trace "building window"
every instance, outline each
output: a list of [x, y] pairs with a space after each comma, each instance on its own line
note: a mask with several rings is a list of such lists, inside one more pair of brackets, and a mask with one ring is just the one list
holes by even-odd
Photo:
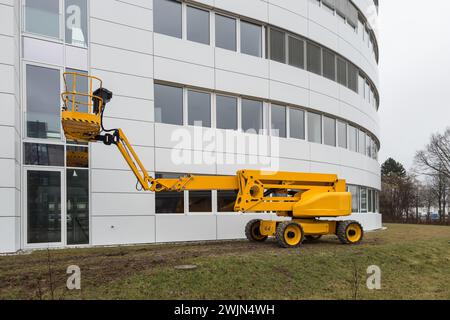
[[329, 51], [324, 49], [323, 51], [322, 49], [323, 55], [323, 76], [333, 81], [337, 80], [336, 79], [336, 65], [335, 54]]
[[60, 13], [59, 0], [26, 0], [25, 5], [25, 30], [28, 32], [40, 35], [56, 38], [60, 38]]
[[210, 94], [206, 93], [199, 92], [188, 90], [188, 122], [190, 126], [194, 126], [211, 127], [211, 98]]
[[84, 47], [88, 47], [88, 28], [87, 5], [87, 0], [65, 0], [65, 13], [66, 17], [65, 30], [65, 40], [67, 44]]
[[357, 152], [358, 150], [358, 131], [355, 127], [351, 126], [348, 127], [349, 137], [349, 150], [352, 151]]
[[289, 64], [292, 66], [298, 67], [299, 68], [304, 69], [305, 63], [304, 58], [305, 56], [304, 41], [300, 39], [290, 36], [288, 37], [289, 47]]
[[191, 41], [209, 45], [210, 43], [210, 12], [189, 6], [187, 8], [187, 39]]
[[343, 122], [339, 121], [338, 122], [338, 143], [339, 147], [346, 149], [347, 149], [348, 145], [347, 139], [348, 137], [347, 128], [347, 124]]
[[318, 143], [322, 143], [322, 116], [319, 114], [308, 112], [308, 140], [309, 142]]
[[335, 5], [336, 0], [322, 0], [322, 2], [325, 8], [329, 10], [330, 12], [334, 13]]
[[321, 75], [322, 74], [321, 63], [321, 47], [309, 42], [307, 44], [307, 65], [308, 71]]
[[372, 155], [372, 140], [369, 135], [366, 135], [366, 150], [365, 154], [366, 156], [371, 157]]
[[370, 189], [368, 191], [368, 211], [369, 213], [373, 213], [375, 212], [374, 207], [374, 191]]
[[217, 95], [216, 100], [217, 129], [232, 130], [238, 130], [238, 111], [237, 98]]
[[41, 166], [64, 167], [64, 146], [60, 145], [37, 144], [33, 143], [24, 143], [24, 165]]
[[[76, 76], [76, 83], [75, 88], [76, 92], [81, 93], [85, 93], [90, 91], [88, 78], [83, 76]], [[77, 106], [78, 107], [78, 111], [86, 113], [88, 112], [88, 106], [90, 102], [88, 96], [83, 96], [77, 95], [76, 100], [80, 102]], [[73, 81], [75, 77], [71, 76], [66, 77], [66, 82], [67, 86], [71, 91], [73, 87], [74, 89]], [[88, 75], [88, 72], [79, 70], [71, 69], [66, 69], [66, 72], [76, 73], [77, 74]]]
[[359, 187], [355, 186], [350, 186], [349, 184], [348, 189], [348, 190], [352, 195], [352, 212], [355, 213], [359, 213], [360, 211], [360, 198]]
[[153, 8], [154, 14], [154, 30], [155, 32], [182, 39], [182, 6], [180, 2], [175, 0], [154, 0]]
[[328, 117], [323, 116], [324, 130], [324, 144], [328, 145], [329, 146], [336, 146], [336, 120]]
[[183, 125], [183, 89], [181, 88], [157, 84], [156, 83], [154, 87], [155, 93], [155, 122], [176, 125]]
[[[185, 211], [184, 206], [184, 192], [161, 192], [155, 194], [155, 210], [156, 214], [184, 214]], [[156, 173], [155, 178], [158, 179], [178, 179], [184, 175], [180, 174]]]
[[364, 132], [360, 130], [359, 129], [358, 144], [358, 149], [359, 153], [364, 154], [366, 153], [366, 136]]
[[61, 106], [60, 95], [60, 71], [56, 69], [52, 69], [30, 65], [26, 65], [26, 88], [27, 110], [27, 135], [29, 138], [50, 139], [61, 139], [61, 129], [60, 110]]
[[234, 208], [237, 197], [237, 192], [235, 191], [219, 191], [221, 190], [217, 191], [217, 203], [218, 209], [217, 207], [217, 212], [222, 213], [230, 212], [234, 212]]
[[263, 128], [263, 103], [260, 101], [250, 100], [246, 99], [242, 99], [242, 131], [249, 133], [260, 133]]
[[368, 199], [367, 188], [362, 188], [362, 186], [360, 190], [361, 196], [361, 213], [367, 213], [368, 211], [368, 206], [367, 208], [368, 203]]
[[220, 15], [216, 14], [215, 17], [216, 39], [215, 39], [217, 47], [233, 51], [237, 51], [237, 43], [236, 36], [237, 32], [236, 19], [227, 17]]
[[286, 117], [287, 119], [286, 107], [273, 104], [272, 103], [271, 110], [271, 122], [272, 136], [278, 136], [276, 137], [286, 138], [287, 136], [287, 128]]
[[210, 191], [190, 191], [189, 194], [189, 212], [192, 213], [211, 213], [212, 211], [212, 192]]
[[253, 24], [245, 21], [241, 21], [241, 53], [242, 53], [258, 57], [262, 57], [262, 27], [259, 25]]
[[342, 85], [347, 86], [347, 62], [343, 59], [339, 57], [337, 57], [337, 81]]
[[366, 82], [364, 77], [359, 74], [358, 77], [358, 91], [362, 98], [365, 98], [365, 82]]
[[278, 62], [285, 63], [286, 63], [286, 35], [284, 32], [274, 29], [270, 28], [270, 59]]
[[79, 146], [67, 146], [66, 151], [66, 166], [70, 168], [89, 168], [89, 150], [87, 147]]
[[27, 171], [27, 244], [34, 244], [57, 243], [62, 242], [61, 231], [61, 173], [49, 171]]
[[89, 171], [80, 169], [67, 169], [66, 173], [67, 187], [67, 245], [78, 245], [89, 244]]
[[290, 133], [290, 138], [305, 140], [305, 112], [302, 110], [297, 109], [293, 108], [290, 108], [289, 111]]
[[358, 69], [352, 63], [348, 63], [348, 88], [357, 93], [358, 93]]

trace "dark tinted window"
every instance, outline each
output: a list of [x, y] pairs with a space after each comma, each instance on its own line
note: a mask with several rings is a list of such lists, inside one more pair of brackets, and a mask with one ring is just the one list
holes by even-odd
[[205, 44], [210, 44], [210, 13], [207, 11], [192, 7], [188, 6], [187, 9], [187, 38], [188, 40]]
[[312, 43], [308, 43], [307, 46], [307, 51], [308, 71], [321, 75], [321, 47], [318, 46]]
[[155, 84], [155, 122], [160, 123], [170, 124], [177, 125], [183, 125], [183, 89], [181, 88]]
[[347, 62], [341, 58], [339, 56], [337, 59], [337, 77], [338, 83], [343, 84], [341, 85], [347, 86]]
[[189, 194], [189, 212], [198, 213], [208, 213], [212, 212], [212, 192], [210, 191], [190, 191]]
[[[155, 210], [156, 214], [184, 214], [184, 192], [161, 192], [155, 194]], [[156, 179], [177, 179], [184, 175], [181, 174], [155, 174]]]
[[318, 143], [322, 143], [322, 118], [320, 114], [317, 114], [309, 112], [308, 115], [308, 141], [311, 142]]
[[58, 145], [37, 144], [31, 143], [25, 143], [24, 148], [24, 161], [25, 165], [48, 166], [62, 167], [65, 165], [64, 160], [64, 146]]
[[215, 18], [216, 24], [216, 46], [220, 48], [236, 51], [237, 47], [236, 34], [236, 19], [231, 18], [223, 16], [216, 14]]
[[154, 30], [155, 32], [179, 38], [182, 38], [182, 7], [180, 2], [172, 0], [154, 0], [153, 6], [154, 16]]
[[295, 109], [291, 108], [289, 117], [290, 119], [290, 137], [292, 138], [305, 140], [305, 113], [303, 110]]
[[74, 245], [89, 244], [89, 170], [80, 170], [68, 169], [66, 178], [67, 182], [67, 245]]
[[237, 197], [237, 192], [233, 191], [217, 191], [217, 203], [218, 207], [217, 211], [220, 212], [234, 212], [234, 208]]
[[336, 120], [328, 117], [323, 117], [324, 133], [324, 144], [331, 146], [336, 146]]
[[357, 93], [358, 91], [358, 70], [352, 63], [348, 63], [348, 88], [352, 90]]
[[336, 73], [335, 56], [334, 54], [327, 50], [322, 50], [323, 56], [323, 76], [331, 80], [335, 81], [336, 79]]
[[242, 102], [242, 128], [244, 132], [248, 132], [259, 133], [263, 128], [263, 102], [258, 101], [243, 99]]
[[270, 29], [270, 59], [278, 62], [285, 63], [286, 61], [286, 52], [285, 33], [274, 29]]
[[188, 91], [188, 111], [189, 125], [193, 126], [196, 125], [196, 126], [211, 127], [211, 101], [210, 94], [192, 91]]
[[262, 55], [262, 27], [245, 21], [241, 21], [241, 52], [247, 54], [259, 57], [263, 56]]
[[282, 106], [274, 105], [274, 103], [271, 107], [271, 123], [272, 135], [284, 138], [287, 136], [287, 131], [286, 133], [287, 128], [286, 121], [286, 107]]
[[61, 107], [60, 88], [60, 70], [28, 65], [26, 67], [26, 87], [27, 109], [27, 133], [29, 138], [51, 139], [49, 138], [61, 139], [61, 126], [60, 111]]
[[237, 130], [238, 125], [237, 124], [237, 98], [222, 96], [218, 95], [216, 99], [217, 127], [219, 129], [224, 129]]
[[88, 148], [84, 147], [76, 146], [67, 146], [66, 155], [66, 165], [67, 167], [76, 168], [88, 168], [89, 166], [89, 155]]
[[293, 37], [289, 36], [289, 64], [296, 67], [304, 69], [304, 63], [305, 65], [304, 58], [304, 41]]
[[347, 124], [344, 123], [339, 121], [338, 124], [338, 143], [339, 147], [346, 149], [347, 149], [347, 139], [348, 135], [347, 130]]

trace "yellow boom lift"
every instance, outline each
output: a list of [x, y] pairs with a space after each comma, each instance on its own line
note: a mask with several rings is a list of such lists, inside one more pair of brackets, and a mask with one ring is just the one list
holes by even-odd
[[336, 235], [343, 244], [356, 244], [362, 241], [364, 234], [362, 226], [357, 221], [340, 221], [328, 220], [324, 218], [336, 218], [349, 216], [351, 212], [351, 193], [347, 192], [345, 180], [340, 180], [335, 174], [320, 174], [289, 172], [268, 172], [253, 170], [241, 170], [234, 176], [202, 176], [190, 175], [177, 179], [155, 179], [150, 176], [124, 133], [121, 129], [104, 129], [103, 124], [103, 117], [107, 103], [112, 99], [113, 93], [104, 88], [100, 79], [92, 76], [69, 72], [64, 74], [66, 90], [62, 95], [64, 105], [61, 116], [63, 128], [67, 139], [79, 142], [102, 142], [107, 145], [116, 145], [144, 191], [156, 192], [209, 191], [209, 190], [234, 191], [238, 193], [233, 211], [245, 213], [259, 213], [274, 212], [285, 221], [274, 221], [252, 220], [247, 225], [245, 231], [248, 240], [256, 242], [262, 242], [273, 236], [283, 248], [299, 247], [305, 239], [311, 241], [318, 240], [324, 235]]

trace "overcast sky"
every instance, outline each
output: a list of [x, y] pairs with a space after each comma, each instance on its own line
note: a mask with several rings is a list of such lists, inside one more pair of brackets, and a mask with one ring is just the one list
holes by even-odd
[[411, 168], [415, 152], [426, 145], [432, 133], [443, 131], [450, 126], [450, 0], [381, 0], [380, 4], [379, 27], [381, 101], [380, 112], [382, 149], [380, 153], [380, 162], [384, 162], [388, 157], [392, 157], [404, 164], [407, 169]]

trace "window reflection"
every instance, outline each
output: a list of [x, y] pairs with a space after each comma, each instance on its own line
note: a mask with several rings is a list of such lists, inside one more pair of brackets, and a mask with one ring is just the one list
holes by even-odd
[[89, 244], [89, 170], [80, 170], [68, 169], [67, 174], [67, 244], [72, 245]]
[[87, 0], [65, 0], [65, 7], [66, 21], [65, 23], [66, 29], [65, 33], [66, 43], [77, 46], [87, 47], [88, 42], [87, 21]]
[[27, 174], [27, 235], [29, 244], [48, 243], [57, 243], [61, 242], [61, 176], [60, 172], [28, 171]]
[[27, 133], [29, 138], [52, 139], [61, 139], [60, 109], [60, 71], [56, 69], [52, 69], [30, 65], [26, 65], [26, 78], [27, 118]]
[[25, 30], [28, 32], [51, 37], [56, 38], [60, 38], [60, 27], [59, 0], [26, 0], [25, 5]]
[[258, 57], [262, 57], [262, 27], [245, 21], [241, 21], [241, 53], [252, 55]]
[[211, 213], [212, 211], [212, 192], [210, 191], [190, 191], [189, 194], [189, 212], [196, 213]]
[[[156, 214], [184, 214], [184, 192], [161, 192], [155, 194], [155, 208]], [[161, 173], [155, 175], [156, 179], [176, 179], [180, 178], [183, 174], [169, 174]]]
[[48, 145], [44, 144], [24, 143], [24, 161], [25, 165], [53, 166], [64, 167], [64, 147], [60, 145]]
[[236, 202], [237, 196], [237, 192], [235, 191], [217, 191], [217, 200], [218, 210], [216, 210], [220, 213], [229, 212], [234, 212], [234, 207]]
[[89, 166], [89, 155], [88, 148], [84, 147], [72, 146], [68, 146], [67, 149], [66, 153], [67, 163], [67, 167], [74, 168], [88, 168]]

